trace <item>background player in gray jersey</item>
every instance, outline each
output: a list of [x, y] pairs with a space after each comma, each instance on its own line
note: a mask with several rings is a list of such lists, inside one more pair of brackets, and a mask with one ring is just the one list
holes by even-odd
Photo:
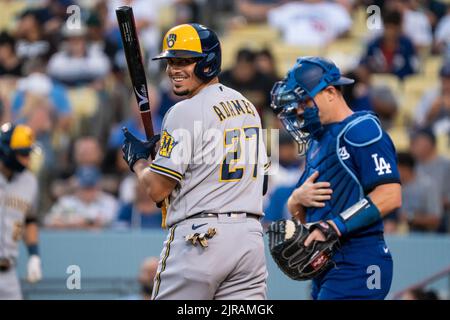
[[32, 129], [24, 125], [13, 125], [8, 123], [1, 126], [0, 137], [0, 262], [0, 300], [22, 298], [20, 287], [15, 267], [18, 256], [18, 244], [23, 235], [28, 248], [29, 256], [27, 268], [27, 279], [31, 282], [39, 281], [42, 277], [41, 266], [38, 249], [38, 229], [35, 216], [35, 212], [37, 193], [37, 181], [34, 175], [26, 169], [30, 162], [30, 154], [34, 139]]
[[262, 201], [265, 177], [264, 170], [268, 165], [267, 156], [261, 136], [261, 122], [254, 106], [239, 93], [219, 83], [218, 78], [221, 62], [221, 52], [219, 40], [213, 30], [197, 24], [183, 24], [175, 27], [168, 31], [163, 41], [163, 52], [154, 59], [167, 59], [167, 73], [172, 83], [174, 93], [188, 98], [173, 106], [167, 113], [163, 122], [160, 147], [155, 160], [150, 164], [148, 160], [150, 152], [160, 137], [154, 138], [147, 142], [139, 141], [125, 129], [124, 158], [146, 188], [149, 195], [156, 203], [164, 200], [167, 211], [163, 215], [163, 226], [169, 227], [170, 231], [161, 254], [153, 292], [153, 299], [266, 299], [266, 271], [262, 227], [259, 220], [262, 215]]

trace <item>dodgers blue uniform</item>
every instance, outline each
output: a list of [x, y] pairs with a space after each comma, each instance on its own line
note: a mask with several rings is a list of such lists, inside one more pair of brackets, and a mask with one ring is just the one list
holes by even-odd
[[[371, 112], [363, 111], [354, 113], [341, 122], [324, 125], [323, 133], [320, 138], [312, 139], [306, 154], [306, 165], [305, 170], [297, 185], [301, 186], [308, 177], [316, 171], [320, 173], [316, 181], [325, 181], [330, 183], [333, 193], [330, 200], [325, 202], [325, 207], [321, 208], [310, 207], [306, 209], [306, 223], [332, 219], [351, 206], [369, 194], [376, 186], [391, 183], [400, 183], [397, 165], [395, 148], [389, 136], [382, 130], [378, 118]], [[312, 299], [384, 299], [388, 293], [391, 285], [393, 270], [393, 263], [391, 255], [385, 243], [383, 235], [383, 223], [380, 217], [378, 221], [366, 227], [345, 235], [341, 239], [342, 246], [333, 257], [334, 266], [313, 280]]]

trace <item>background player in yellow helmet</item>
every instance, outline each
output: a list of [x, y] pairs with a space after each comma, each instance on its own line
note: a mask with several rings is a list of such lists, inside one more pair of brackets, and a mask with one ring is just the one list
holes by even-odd
[[29, 256], [27, 268], [27, 279], [31, 282], [39, 281], [42, 277], [41, 264], [38, 248], [38, 229], [35, 214], [37, 194], [37, 181], [35, 177], [27, 168], [30, 163], [30, 155], [34, 141], [34, 135], [31, 129], [24, 125], [14, 125], [6, 122], [0, 129], [0, 245], [0, 300], [9, 299], [21, 299], [22, 295], [15, 268], [18, 256], [18, 244], [23, 235], [28, 248]]

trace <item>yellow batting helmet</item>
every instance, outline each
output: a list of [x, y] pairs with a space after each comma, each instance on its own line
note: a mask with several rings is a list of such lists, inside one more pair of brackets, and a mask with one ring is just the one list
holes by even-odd
[[179, 25], [172, 28], [165, 34], [163, 41], [163, 50], [159, 55], [153, 58], [153, 60], [173, 58], [199, 58], [194, 70], [195, 75], [200, 79], [207, 82], [217, 76], [221, 70], [221, 50], [220, 43], [217, 36], [214, 31], [200, 24], [192, 23]]
[[25, 125], [20, 124], [16, 125], [10, 123], [6, 123], [0, 127], [0, 158], [6, 167], [14, 171], [23, 171], [24, 167], [18, 161], [16, 157], [17, 154], [24, 155], [29, 155], [32, 150], [35, 139], [34, 134], [31, 128]]

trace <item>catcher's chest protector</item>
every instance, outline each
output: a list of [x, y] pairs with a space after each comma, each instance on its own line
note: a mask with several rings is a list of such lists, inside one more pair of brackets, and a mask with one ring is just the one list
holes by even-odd
[[358, 116], [361, 116], [362, 112], [354, 113], [354, 114], [338, 124], [334, 124], [328, 127], [320, 140], [313, 140], [306, 154], [306, 163], [305, 170], [300, 180], [299, 185], [301, 185], [307, 177], [311, 176], [315, 171], [319, 171], [319, 176], [316, 182], [323, 181], [329, 182], [333, 191], [332, 199], [325, 202], [325, 207], [321, 208], [306, 208], [306, 219], [308, 223], [317, 221], [330, 219], [337, 215], [358, 201], [364, 196], [361, 185], [357, 180], [359, 178], [356, 173], [352, 170], [352, 161], [351, 156], [346, 148], [342, 138], [347, 129], [351, 126], [354, 121], [358, 121]]

